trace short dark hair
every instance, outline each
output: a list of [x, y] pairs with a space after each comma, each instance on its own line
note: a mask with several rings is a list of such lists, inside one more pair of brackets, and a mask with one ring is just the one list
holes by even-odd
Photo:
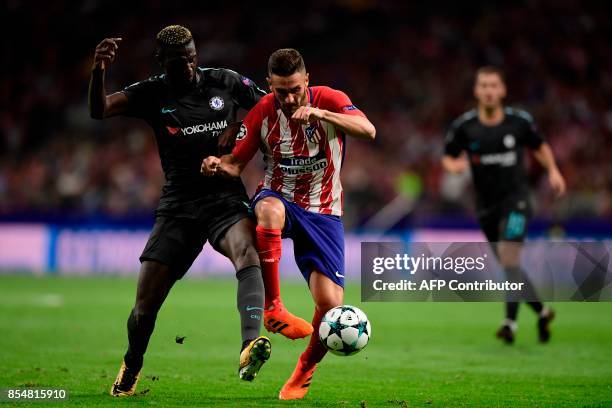
[[475, 79], [476, 81], [480, 74], [494, 74], [498, 75], [501, 80], [501, 81], [505, 83], [505, 76], [503, 72], [500, 68], [490, 65], [486, 65], [488, 66], [483, 66], [479, 68], [476, 72]]
[[171, 46], [179, 46], [188, 44], [193, 38], [191, 32], [186, 27], [179, 25], [171, 25], [164, 28], [158, 32], [155, 38], [156, 42], [158, 48], [165, 48]]
[[280, 49], [271, 54], [268, 63], [268, 75], [270, 76], [274, 74], [281, 76], [289, 76], [297, 72], [305, 72], [306, 70], [302, 55], [297, 50], [290, 48], [283, 48], [285, 49]]

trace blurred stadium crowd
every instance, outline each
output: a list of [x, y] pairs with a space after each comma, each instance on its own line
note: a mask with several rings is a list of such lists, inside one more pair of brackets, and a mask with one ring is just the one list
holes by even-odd
[[[154, 34], [166, 25], [179, 22], [192, 29], [199, 51], [200, 65], [233, 68], [264, 86], [267, 57], [273, 50], [287, 45], [299, 49], [304, 55], [313, 85], [326, 84], [346, 91], [378, 128], [377, 140], [373, 145], [349, 140], [343, 174], [348, 225], [360, 225], [400, 194], [416, 202], [415, 215], [469, 214], [471, 206], [469, 177], [444, 175], [439, 164], [445, 130], [452, 119], [473, 106], [471, 91], [474, 69], [483, 64], [495, 64], [506, 70], [510, 105], [525, 108], [533, 114], [554, 151], [570, 191], [564, 199], [554, 202], [542, 170], [532, 164], [530, 172], [538, 216], [555, 220], [612, 217], [612, 54], [608, 43], [612, 35], [610, 13], [606, 2], [552, 1], [522, 1], [496, 5], [487, 2], [457, 3], [434, 1], [422, 6], [415, 2], [359, 0], [316, 1], [298, 12], [290, 7], [242, 3], [134, 1], [130, 2], [88, 0], [76, 3], [65, 1], [31, 3], [9, 0], [3, 4], [2, 63], [0, 73], [0, 215], [23, 214], [149, 214], [156, 205], [163, 180], [153, 134], [138, 120], [113, 119], [102, 122], [89, 119], [86, 96], [94, 46], [106, 36], [124, 37], [117, 59], [107, 75], [107, 90], [116, 90], [159, 71], [152, 58]], [[259, 173], [254, 170], [246, 176], [251, 191]]]

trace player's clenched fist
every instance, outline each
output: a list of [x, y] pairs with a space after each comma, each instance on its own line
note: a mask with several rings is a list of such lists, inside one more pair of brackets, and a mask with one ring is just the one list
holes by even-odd
[[93, 69], [105, 69], [107, 65], [113, 62], [115, 58], [117, 49], [119, 48], [119, 45], [123, 38], [106, 38], [98, 44], [95, 50], [94, 61]]
[[201, 167], [201, 173], [208, 177], [213, 176], [218, 173], [217, 172], [218, 168], [221, 161], [218, 157], [213, 156], [209, 156], [203, 160]]
[[301, 106], [292, 115], [291, 119], [296, 121], [302, 124], [308, 124], [308, 123], [323, 119], [324, 111], [320, 109], [308, 106]]

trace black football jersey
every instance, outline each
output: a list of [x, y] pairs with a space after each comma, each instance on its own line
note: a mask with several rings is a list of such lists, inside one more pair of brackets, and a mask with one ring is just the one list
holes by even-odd
[[195, 82], [191, 88], [179, 92], [169, 85], [164, 75], [158, 75], [126, 87], [123, 91], [129, 100], [126, 115], [143, 119], [153, 128], [166, 181], [157, 211], [172, 210], [190, 212], [189, 205], [201, 200], [219, 200], [233, 194], [244, 194], [244, 187], [240, 179], [229, 179], [217, 177], [205, 177], [200, 172], [202, 160], [207, 156], [218, 155], [218, 137], [227, 126], [236, 120], [237, 113], [240, 108], [250, 110], [265, 93], [251, 80], [229, 69], [198, 68]]
[[456, 158], [465, 150], [469, 159], [476, 192], [477, 208], [484, 209], [494, 207], [514, 197], [522, 199], [526, 199], [528, 192], [528, 182], [524, 162], [524, 147], [536, 149], [543, 143], [543, 139], [536, 126], [532, 117], [527, 112], [517, 109], [505, 107], [503, 121], [494, 126], [488, 126], [481, 123], [476, 110], [468, 111], [455, 120], [451, 125], [447, 133], [445, 141], [445, 153]]

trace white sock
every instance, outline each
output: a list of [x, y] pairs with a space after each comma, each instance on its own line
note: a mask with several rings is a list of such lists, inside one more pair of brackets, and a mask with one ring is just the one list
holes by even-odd
[[542, 307], [544, 308], [540, 311], [539, 316], [541, 318], [549, 317], [550, 313], [550, 309], [546, 307]]
[[503, 322], [503, 325], [509, 327], [513, 333], [517, 331], [518, 327], [518, 325], [516, 321], [511, 319], [506, 318]]

